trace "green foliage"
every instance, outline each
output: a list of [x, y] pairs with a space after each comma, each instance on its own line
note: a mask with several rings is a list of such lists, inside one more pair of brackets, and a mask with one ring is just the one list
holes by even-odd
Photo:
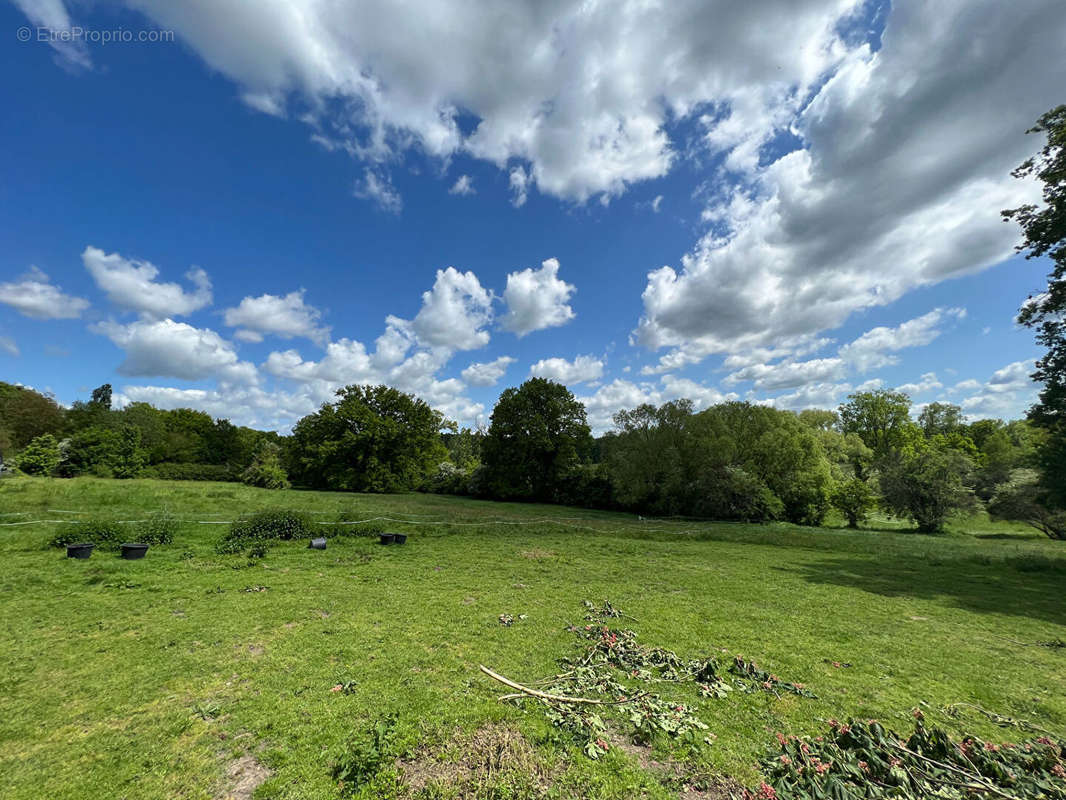
[[89, 474], [101, 477], [129, 478], [136, 477], [145, 465], [145, 454], [140, 445], [140, 433], [138, 429], [126, 426], [118, 428], [96, 425], [75, 433], [66, 443], [63, 463], [60, 470], [61, 474], [66, 477]]
[[193, 481], [236, 481], [237, 478], [229, 466], [217, 464], [189, 463], [180, 463], [166, 462], [153, 465], [142, 470], [142, 476], [162, 480]]
[[424, 401], [386, 386], [352, 386], [337, 390], [337, 402], [323, 405], [319, 411], [300, 420], [295, 426], [289, 447], [289, 473], [301, 484], [318, 488], [367, 492], [410, 491], [420, 486], [448, 456], [440, 438], [440, 431], [446, 421]]
[[973, 497], [965, 482], [972, 467], [970, 459], [956, 449], [934, 444], [924, 443], [891, 454], [882, 460], [879, 478], [883, 505], [898, 517], [911, 519], [921, 532], [934, 533], [943, 531], [947, 519], [956, 512], [974, 507]]
[[70, 544], [89, 542], [103, 549], [114, 549], [121, 543], [128, 540], [128, 533], [124, 526], [112, 519], [106, 518], [93, 518], [59, 526], [49, 543], [51, 547], [64, 548]]
[[90, 402], [106, 409], [110, 411], [112, 404], [112, 385], [108, 383], [100, 386], [92, 391]]
[[18, 469], [29, 475], [50, 476], [54, 474], [61, 462], [61, 453], [56, 439], [50, 434], [43, 434], [30, 441], [18, 456], [16, 463]]
[[166, 511], [151, 512], [146, 519], [138, 524], [135, 531], [135, 541], [142, 543], [158, 545], [171, 543], [179, 526], [179, 521], [174, 515]]
[[867, 520], [869, 514], [877, 505], [877, 497], [867, 482], [856, 477], [840, 483], [835, 486], [831, 495], [832, 504], [844, 515], [848, 522], [849, 527], [856, 528]]
[[[43, 394], [27, 388], [0, 381], [0, 428], [3, 432], [8, 448], [18, 451], [34, 439], [46, 433], [59, 434], [64, 427], [64, 410], [56, 402], [52, 396]], [[0, 456], [8, 455], [6, 449]]]
[[987, 506], [987, 510], [991, 518], [1024, 522], [1054, 540], [1066, 540], [1066, 512], [1056, 509], [1048, 499], [1047, 492], [1040, 483], [1039, 474], [1033, 470], [1021, 469], [1012, 473], [1009, 480], [999, 485]]
[[242, 474], [242, 482], [247, 485], [269, 489], [282, 489], [289, 488], [290, 484], [280, 460], [280, 448], [272, 442], [264, 441], [260, 446], [248, 468]]
[[542, 378], [531, 378], [517, 388], [509, 388], [502, 393], [493, 411], [490, 427], [482, 445], [482, 460], [488, 471], [488, 487], [493, 497], [556, 502], [563, 483], [591, 450], [592, 440], [584, 407], [565, 386]]
[[1022, 163], [1012, 174], [1018, 178], [1028, 180], [1035, 178], [1042, 183], [1043, 207], [1029, 204], [1002, 212], [1005, 219], [1014, 219], [1021, 227], [1025, 238], [1019, 248], [1029, 259], [1048, 256], [1053, 264], [1046, 290], [1023, 302], [1017, 321], [1037, 330], [1037, 342], [1046, 348], [1044, 356], [1037, 361], [1033, 379], [1044, 384], [1039, 401], [1031, 410], [1030, 417], [1043, 427], [1058, 429], [1057, 423], [1066, 419], [1066, 323], [1062, 317], [1066, 307], [1066, 104], [1044, 113], [1027, 133], [1046, 134], [1046, 141], [1040, 153]]
[[333, 779], [338, 783], [343, 797], [351, 796], [359, 787], [367, 782], [377, 774], [387, 762], [391, 762], [396, 756], [397, 745], [395, 732], [396, 720], [395, 716], [387, 716], [377, 719], [372, 726], [350, 738], [345, 744], [334, 761], [331, 772]]
[[925, 406], [919, 416], [918, 424], [927, 438], [938, 434], [945, 435], [955, 433], [965, 427], [965, 423], [961, 407], [957, 405], [937, 402], [932, 402]]
[[902, 800], [923, 800], [927, 798], [1001, 798], [1059, 800], [1066, 798], [1066, 744], [1043, 737], [1017, 745], [988, 743], [970, 735], [954, 741], [943, 729], [924, 727], [921, 711], [915, 711], [915, 731], [906, 739], [875, 721], [850, 720], [843, 724], [830, 719], [830, 729], [824, 736], [808, 737], [777, 735], [779, 748], [774, 748], [761, 763], [767, 780], [749, 797], [785, 800], [895, 798]]
[[848, 402], [840, 405], [839, 410], [841, 428], [844, 433], [853, 433], [859, 436], [867, 447], [873, 451], [875, 458], [880, 458], [913, 442], [920, 437], [920, 432], [910, 420], [910, 397], [903, 393], [884, 390], [875, 391], [856, 393], [848, 396]]
[[269, 510], [241, 517], [233, 522], [225, 535], [216, 545], [216, 552], [223, 554], [239, 553], [254, 545], [265, 545], [277, 541], [285, 541], [312, 535], [313, 528], [306, 516], [299, 512], [284, 510]]

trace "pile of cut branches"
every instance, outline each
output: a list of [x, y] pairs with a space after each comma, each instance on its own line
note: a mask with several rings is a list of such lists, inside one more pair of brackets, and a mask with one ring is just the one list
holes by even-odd
[[924, 727], [921, 711], [915, 711], [916, 723], [913, 734], [907, 740], [873, 720], [842, 723], [830, 719], [830, 730], [825, 736], [803, 737], [777, 735], [778, 745], [761, 763], [767, 781], [747, 796], [755, 798], [859, 800], [863, 798], [899, 798], [909, 800], [924, 798], [981, 798], [1066, 800], [1066, 744], [1043, 736], [1018, 745], [989, 743], [968, 735], [957, 742], [940, 729]]
[[728, 671], [735, 676], [731, 681], [724, 678], [720, 663], [713, 655], [704, 659], [683, 659], [671, 650], [641, 644], [631, 629], [610, 627], [613, 621], [627, 616], [606, 601], [600, 608], [585, 600], [585, 624], [568, 626], [582, 643], [579, 656], [559, 659], [563, 672], [525, 687], [483, 666], [484, 673], [517, 691], [499, 698], [508, 701], [533, 701], [542, 707], [547, 718], [558, 727], [572, 732], [582, 741], [585, 753], [595, 759], [608, 750], [607, 732], [609, 720], [630, 724], [636, 738], [646, 740], [659, 731], [673, 737], [695, 737], [707, 728], [691, 704], [667, 699], [645, 687], [657, 684], [694, 682], [702, 697], [723, 697], [736, 686], [746, 691], [788, 691], [808, 697], [814, 696], [801, 685], [783, 681], [738, 656]]

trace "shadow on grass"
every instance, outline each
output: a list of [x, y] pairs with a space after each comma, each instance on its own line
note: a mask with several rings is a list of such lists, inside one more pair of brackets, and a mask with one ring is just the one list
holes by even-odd
[[1066, 605], [1063, 601], [1063, 587], [1066, 582], [1066, 560], [1036, 555], [990, 556], [967, 554], [955, 556], [928, 556], [923, 559], [895, 559], [890, 561], [856, 556], [842, 556], [791, 567], [784, 566], [777, 569], [798, 575], [809, 582], [854, 588], [888, 597], [912, 597], [953, 601], [958, 607], [977, 612], [1012, 615], [1066, 625]]

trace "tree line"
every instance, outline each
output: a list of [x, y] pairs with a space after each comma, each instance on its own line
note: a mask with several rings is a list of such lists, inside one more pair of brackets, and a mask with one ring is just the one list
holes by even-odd
[[610, 432], [594, 438], [583, 406], [564, 385], [535, 377], [502, 393], [485, 430], [460, 429], [421, 399], [386, 386], [349, 386], [296, 424], [288, 437], [241, 427], [192, 409], [164, 411], [143, 402], [112, 410], [110, 385], [99, 387], [91, 399], [64, 410], [53, 399], [23, 387], [0, 384], [0, 449], [20, 471], [35, 475], [237, 480], [269, 488], [298, 487], [359, 492], [431, 491], [491, 499], [569, 504], [652, 515], [760, 522], [779, 520], [820, 526], [834, 507], [854, 528], [878, 506], [928, 532], [940, 531], [953, 514], [985, 506], [993, 515], [1027, 521], [1054, 538], [1062, 537], [1066, 522], [1042, 488], [1042, 462], [1049, 440], [1046, 430], [1025, 420], [966, 422], [959, 406], [932, 402], [914, 420], [906, 394], [882, 390], [852, 394], [838, 409], [794, 412], [743, 402], [723, 403], [698, 412], [687, 399], [619, 411]]

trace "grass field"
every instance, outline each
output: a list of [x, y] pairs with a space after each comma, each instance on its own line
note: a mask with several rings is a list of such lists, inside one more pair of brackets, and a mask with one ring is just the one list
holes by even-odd
[[[757, 780], [756, 763], [777, 731], [809, 735], [824, 729], [827, 718], [875, 717], [900, 731], [910, 729], [910, 710], [921, 702], [929, 723], [999, 741], [1026, 738], [1021, 730], [997, 727], [980, 715], [948, 716], [943, 707], [965, 702], [1066, 734], [1066, 651], [1033, 644], [1066, 637], [1066, 546], [978, 518], [960, 521], [947, 536], [918, 536], [885, 521], [866, 531], [637, 520], [631, 515], [422, 495], [377, 496], [258, 490], [231, 484], [17, 478], [0, 481], [0, 523], [74, 519], [104, 512], [128, 521], [164, 507], [183, 519], [175, 541], [132, 563], [100, 550], [87, 561], [69, 560], [46, 544], [62, 523], [0, 526], [0, 772], [3, 798], [242, 798], [269, 771], [254, 798], [334, 798], [412, 794], [398, 782], [395, 755], [452, 765], [488, 746], [544, 777], [537, 786], [512, 775], [477, 789], [483, 797], [677, 797], [690, 775], [712, 771], [749, 785]], [[558, 657], [573, 654], [576, 640], [564, 627], [583, 618], [583, 600], [609, 600], [630, 615], [642, 642], [668, 647], [684, 657], [741, 653], [788, 680], [805, 683], [819, 698], [733, 692], [724, 699], [699, 699], [691, 686], [665, 687], [663, 694], [697, 704], [715, 744], [682, 749], [661, 738], [647, 759], [623, 746], [590, 761], [536, 709], [497, 702], [504, 689], [477, 671], [481, 663], [523, 683], [556, 673]], [[368, 538], [332, 538], [326, 551], [306, 550], [306, 542], [280, 543], [259, 562], [214, 552], [225, 519], [269, 507], [301, 509], [324, 521], [388, 516], [387, 527], [410, 533], [406, 546], [382, 547]], [[334, 771], [349, 764], [374, 766], [365, 786], [339, 785]], [[430, 783], [422, 795], [443, 798], [460, 790]], [[682, 763], [675, 773], [646, 766], [649, 759]], [[506, 628], [497, 619], [503, 613], [527, 616]]]

